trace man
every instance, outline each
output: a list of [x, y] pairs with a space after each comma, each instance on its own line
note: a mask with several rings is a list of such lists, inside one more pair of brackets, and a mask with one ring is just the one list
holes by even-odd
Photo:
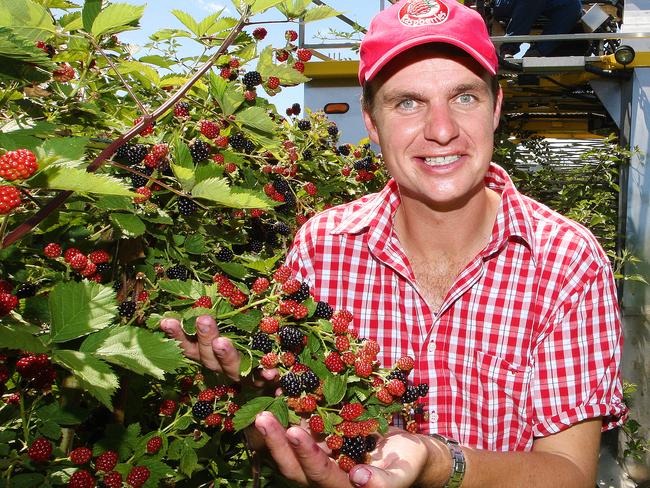
[[[502, 93], [496, 82], [497, 57], [482, 20], [475, 12], [451, 0], [406, 0], [389, 7], [374, 18], [360, 49], [359, 78], [364, 90], [363, 117], [371, 139], [380, 146], [391, 180], [381, 192], [318, 214], [300, 229], [287, 259], [299, 279], [307, 281], [316, 298], [352, 312], [361, 336], [379, 341], [385, 365], [406, 354], [416, 358], [415, 380], [429, 383], [428, 420], [419, 425], [424, 433], [441, 436], [416, 435], [395, 429], [380, 441], [369, 465], [356, 465], [347, 476], [305, 430], [295, 426], [285, 431], [270, 413], [261, 413], [254, 423], [283, 475], [305, 486], [424, 487], [594, 487], [601, 430], [619, 425], [624, 412], [619, 374], [621, 335], [612, 273], [606, 256], [589, 231], [518, 193], [504, 170], [491, 163], [493, 134], [498, 125]], [[169, 334], [180, 339], [190, 355], [212, 368], [237, 378], [237, 354], [227, 340], [219, 337], [213, 320], [206, 317], [199, 320], [199, 343], [191, 346], [172, 320], [161, 325]]]

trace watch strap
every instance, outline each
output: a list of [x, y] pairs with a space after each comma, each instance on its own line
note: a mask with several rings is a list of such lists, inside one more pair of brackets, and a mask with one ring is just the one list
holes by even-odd
[[452, 464], [451, 472], [448, 480], [444, 488], [460, 488], [466, 471], [466, 464], [463, 451], [458, 442], [454, 440], [436, 433], [430, 435], [432, 437], [442, 442], [446, 445], [450, 452]]

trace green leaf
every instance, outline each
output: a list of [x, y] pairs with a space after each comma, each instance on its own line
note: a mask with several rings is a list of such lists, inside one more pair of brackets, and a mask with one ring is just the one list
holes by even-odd
[[203, 254], [209, 252], [210, 248], [207, 246], [205, 238], [203, 235], [196, 233], [198, 234], [189, 235], [185, 241], [184, 247], [185, 251], [191, 254]]
[[339, 403], [344, 398], [347, 387], [347, 375], [340, 376], [338, 375], [331, 375], [325, 380], [323, 389], [326, 401], [327, 401], [328, 405], [333, 405]]
[[155, 65], [162, 68], [168, 69], [175, 65], [175, 62], [165, 57], [158, 55], [147, 55], [149, 56], [144, 56], [139, 59], [140, 63], [146, 63]]
[[228, 262], [219, 262], [218, 265], [223, 271], [232, 276], [238, 279], [244, 279], [248, 274], [246, 268], [238, 263]]
[[118, 377], [112, 370], [108, 364], [90, 354], [86, 354], [78, 351], [68, 350], [54, 350], [52, 354], [52, 360], [56, 363], [70, 370], [74, 376], [78, 379], [86, 391], [93, 396], [108, 408], [112, 410], [111, 398], [119, 385]]
[[42, 419], [42, 422], [38, 429], [39, 433], [50, 439], [55, 440], [60, 438], [62, 434], [60, 425], [53, 421], [48, 419]]
[[46, 39], [53, 35], [56, 31], [52, 18], [47, 9], [35, 2], [30, 0], [3, 0], [0, 4], [0, 25], [12, 28], [16, 34], [33, 42]]
[[268, 209], [273, 207], [271, 200], [262, 193], [257, 191], [238, 188], [230, 188], [226, 179], [220, 178], [209, 178], [196, 184], [192, 190], [192, 195], [196, 198], [202, 198], [232, 208], [253, 208]]
[[18, 61], [37, 65], [49, 71], [53, 70], [56, 66], [42, 49], [36, 47], [34, 42], [18, 34], [13, 28], [5, 27], [0, 27], [0, 55]]
[[281, 424], [286, 428], [288, 425], [289, 420], [288, 415], [288, 406], [285, 398], [279, 396], [274, 399], [274, 402], [266, 409], [273, 413]]
[[49, 295], [49, 307], [52, 320], [50, 336], [53, 342], [64, 342], [68, 340], [75, 339], [106, 327], [111, 323], [117, 313], [117, 309], [114, 291], [109, 287], [90, 281], [80, 282], [60, 282], [51, 291]]
[[214, 72], [210, 72], [210, 93], [217, 102], [226, 116], [231, 115], [244, 103], [245, 99], [242, 92], [237, 89], [234, 84], [228, 82]]
[[69, 161], [73, 161], [80, 162], [83, 158], [89, 141], [89, 137], [57, 137], [46, 140], [37, 150], [37, 155], [39, 159], [52, 158], [58, 162]]
[[283, 0], [256, 0], [253, 4], [251, 10], [251, 14], [254, 15], [261, 13], [283, 2]]
[[[224, 31], [232, 29], [238, 23], [237, 19], [230, 17], [224, 17], [214, 21], [212, 25], [209, 25], [207, 29], [204, 31], [204, 35], [214, 35]], [[201, 24], [200, 28], [203, 29], [202, 24], [206, 21], [204, 20]]]
[[201, 37], [208, 35], [208, 31], [212, 28], [219, 19], [225, 7], [222, 7], [221, 9], [205, 18], [199, 23], [197, 25], [198, 36]]
[[125, 184], [116, 178], [106, 175], [93, 174], [81, 169], [53, 165], [35, 175], [30, 181], [31, 186], [60, 190], [68, 190], [83, 193], [103, 194], [135, 197], [138, 195], [131, 192]]
[[267, 111], [260, 107], [250, 107], [237, 114], [237, 121], [242, 124], [267, 134], [272, 135], [275, 129], [275, 125], [268, 115]]
[[95, 206], [100, 209], [109, 210], [120, 210], [133, 211], [133, 201], [131, 198], [120, 196], [110, 196], [102, 196], [95, 202]]
[[118, 365], [142, 375], [147, 374], [162, 380], [165, 372], [174, 372], [185, 364], [181, 350], [177, 345], [175, 341], [167, 338], [161, 333], [148, 331], [142, 328], [129, 326], [122, 326], [116, 328], [97, 350], [95, 354], [109, 362]]
[[148, 88], [152, 88], [153, 86], [157, 86], [160, 82], [160, 77], [157, 71], [153, 67], [138, 61], [122, 61], [117, 66], [117, 70], [122, 74], [128, 74]]
[[189, 478], [196, 469], [198, 465], [198, 457], [194, 447], [187, 444], [188, 440], [187, 438], [183, 447], [179, 465], [179, 470], [183, 473]]
[[239, 371], [241, 376], [245, 377], [249, 376], [252, 370], [253, 363], [253, 359], [250, 351], [248, 348], [244, 348], [244, 350], [240, 352], [240, 360]]
[[47, 351], [47, 349], [41, 340], [33, 335], [30, 331], [24, 329], [19, 325], [17, 326], [12, 324], [10, 325], [0, 325], [0, 349], [17, 349], [37, 353], [43, 353]]
[[270, 405], [274, 403], [275, 399], [274, 397], [261, 396], [253, 399], [244, 404], [235, 414], [233, 421], [234, 426], [236, 431], [239, 431], [252, 424], [257, 414], [267, 409]]
[[251, 332], [255, 330], [259, 324], [263, 315], [261, 311], [256, 309], [250, 309], [246, 314], [240, 313], [232, 317], [232, 321], [235, 326], [240, 329], [249, 332]]
[[183, 11], [174, 9], [171, 12], [178, 20], [194, 34], [198, 37], [202, 36], [199, 32], [199, 25], [196, 21], [190, 14]]
[[110, 217], [113, 226], [120, 231], [123, 236], [131, 238], [143, 235], [146, 231], [146, 226], [139, 217], [133, 214], [117, 213], [113, 213]]
[[321, 20], [328, 18], [334, 17], [341, 14], [341, 13], [330, 7], [326, 5], [318, 5], [306, 11], [301, 20], [306, 23]]
[[169, 279], [162, 280], [159, 280], [157, 284], [161, 290], [170, 293], [179, 297], [189, 297], [193, 299], [197, 299], [203, 294], [205, 288], [203, 284], [197, 281], [191, 280], [185, 281]]
[[311, 0], [286, 0], [276, 7], [280, 10], [288, 19], [294, 19], [302, 17], [307, 7], [311, 2]]
[[19, 474], [11, 477], [11, 488], [31, 488], [45, 486], [46, 478], [42, 474], [36, 473], [27, 473], [23, 474]]
[[134, 29], [144, 12], [144, 6], [136, 6], [120, 3], [115, 3], [110, 5], [98, 14], [93, 24], [91, 33], [96, 36], [111, 34]]
[[102, 0], [85, 0], [84, 6], [82, 11], [82, 15], [83, 27], [87, 32], [90, 32], [93, 24], [101, 9]]
[[187, 144], [178, 138], [174, 142], [174, 157], [175, 165], [178, 166], [189, 169], [193, 169], [194, 165], [190, 150]]
[[184, 191], [190, 191], [194, 186], [195, 182], [194, 169], [181, 166], [172, 163], [170, 166], [174, 174], [179, 181]]

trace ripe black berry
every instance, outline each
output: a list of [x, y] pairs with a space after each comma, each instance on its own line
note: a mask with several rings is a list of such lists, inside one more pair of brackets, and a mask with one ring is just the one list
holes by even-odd
[[263, 250], [264, 244], [262, 241], [256, 240], [251, 240], [248, 245], [248, 248], [250, 252], [255, 253], [259, 253]]
[[311, 122], [308, 120], [303, 119], [299, 121], [298, 121], [297, 125], [299, 129], [303, 131], [307, 131], [311, 129]]
[[247, 139], [245, 142], [244, 147], [244, 152], [249, 153], [247, 154], [254, 152], [255, 150], [255, 145], [252, 141]]
[[100, 263], [96, 265], [96, 269], [97, 273], [104, 273], [110, 270], [111, 268], [111, 264], [109, 263]]
[[200, 420], [204, 419], [213, 412], [213, 402], [209, 401], [197, 401], [192, 408], [192, 412], [194, 417]]
[[339, 131], [337, 126], [334, 124], [332, 124], [328, 126], [327, 131], [330, 136], [333, 137], [337, 136]]
[[191, 145], [190, 149], [190, 153], [194, 162], [197, 163], [203, 161], [208, 158], [210, 150], [210, 145], [204, 141], [198, 140]]
[[[133, 188], [138, 188], [146, 185], [149, 180], [144, 176], [137, 174], [131, 173], [131, 184]], [[153, 169], [143, 166], [133, 166], [133, 170], [138, 171], [138, 172], [148, 176], [152, 175]]]
[[337, 151], [338, 149], [338, 153], [344, 156], [348, 156], [350, 153], [350, 147], [347, 145], [346, 144], [338, 146]]
[[397, 369], [395, 369], [388, 374], [387, 378], [388, 380], [393, 379], [398, 379], [404, 383], [406, 386], [407, 380], [407, 375], [404, 371]]
[[429, 390], [429, 385], [425, 383], [420, 383], [417, 387], [418, 395], [421, 397], [423, 397], [427, 395]]
[[279, 335], [282, 349], [285, 350], [294, 351], [300, 349], [303, 345], [304, 333], [300, 330], [294, 327], [290, 326], [285, 326], [279, 331]]
[[302, 373], [301, 378], [301, 382], [304, 392], [313, 392], [320, 385], [320, 381], [318, 377], [311, 369]]
[[257, 350], [261, 351], [265, 353], [271, 352], [273, 348], [273, 340], [269, 336], [269, 335], [262, 332], [257, 332], [259, 333], [254, 334], [252, 338], [251, 347], [253, 350]]
[[364, 460], [366, 451], [366, 443], [365, 439], [361, 436], [354, 437], [344, 437], [343, 445], [340, 451], [353, 459], [358, 462], [362, 462]]
[[30, 283], [22, 283], [16, 288], [15, 295], [19, 298], [26, 298], [35, 296], [38, 288], [36, 284]]
[[306, 282], [302, 282], [299, 290], [289, 296], [288, 298], [295, 301], [299, 303], [305, 300], [310, 296], [310, 291], [309, 286]]
[[133, 166], [141, 163], [144, 159], [148, 151], [147, 147], [142, 144], [136, 144], [131, 146], [128, 150], [127, 157], [127, 163]]
[[371, 169], [372, 161], [372, 156], [368, 156], [360, 160], [356, 161], [355, 161], [353, 165], [354, 169], [358, 171], [363, 170], [369, 171]]
[[197, 205], [194, 201], [186, 197], [182, 196], [178, 198], [178, 209], [181, 214], [185, 217], [192, 215], [197, 209]]
[[322, 301], [318, 301], [313, 316], [314, 318], [318, 318], [329, 319], [333, 316], [333, 308], [327, 303]]
[[134, 314], [136, 309], [136, 305], [135, 301], [124, 301], [118, 305], [118, 309], [120, 316], [130, 319]]
[[250, 89], [262, 83], [262, 78], [259, 72], [255, 71], [250, 71], [243, 76], [242, 81], [245, 86]]
[[304, 150], [302, 156], [303, 160], [308, 161], [312, 160], [313, 159], [313, 155], [311, 151], [309, 150]]
[[401, 399], [402, 403], [411, 403], [415, 402], [418, 398], [420, 396], [418, 391], [418, 387], [417, 387], [413, 385], [408, 385], [405, 392], [402, 396]]
[[285, 236], [290, 235], [291, 233], [291, 229], [286, 223], [279, 221], [273, 225], [273, 231], [278, 234]]
[[285, 195], [290, 192], [291, 189], [289, 183], [284, 179], [280, 179], [273, 181], [273, 186], [276, 191], [281, 194]]
[[190, 272], [188, 268], [180, 264], [178, 264], [166, 270], [166, 274], [168, 278], [173, 279], [183, 280], [183, 281], [188, 279], [190, 275]]
[[218, 252], [216, 256], [217, 260], [224, 262], [230, 262], [234, 258], [234, 254], [233, 251], [226, 247], [222, 247]]
[[377, 440], [375, 436], [371, 435], [365, 438], [366, 450], [367, 452], [371, 452], [375, 449], [377, 444]]
[[289, 372], [280, 378], [280, 385], [283, 391], [287, 396], [291, 396], [295, 397], [300, 395], [302, 391], [302, 385], [300, 379], [294, 372]]
[[292, 192], [287, 192], [289, 193], [284, 194], [285, 202], [277, 207], [276, 206], [276, 210], [281, 213], [286, 214], [296, 207], [296, 198]]
[[299, 115], [301, 112], [301, 107], [299, 103], [295, 103], [291, 105], [291, 110], [294, 115]]
[[129, 153], [130, 150], [133, 145], [129, 143], [128, 143], [121, 145], [116, 151], [114, 157], [115, 160], [119, 162], [126, 163]]
[[238, 151], [244, 151], [246, 147], [247, 143], [247, 139], [244, 137], [242, 133], [236, 133], [230, 137], [229, 142], [232, 148]]

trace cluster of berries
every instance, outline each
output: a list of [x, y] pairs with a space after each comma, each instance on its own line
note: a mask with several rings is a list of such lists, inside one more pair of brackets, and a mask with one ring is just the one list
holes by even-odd
[[69, 247], [63, 252], [61, 244], [50, 242], [45, 246], [43, 251], [45, 256], [49, 258], [58, 260], [63, 254], [63, 261], [74, 271], [83, 277], [87, 278], [98, 283], [103, 283], [106, 273], [112, 269], [110, 263], [111, 258], [110, 254], [104, 250], [94, 250], [86, 255], [81, 251], [74, 247]]
[[[15, 364], [15, 369], [24, 382], [20, 385], [29, 388], [33, 388], [39, 391], [49, 391], [56, 378], [56, 371], [49, 357], [45, 354], [41, 354], [25, 353], [20, 356]], [[0, 388], [4, 389], [5, 383], [11, 376], [11, 373], [5, 363], [8, 361], [6, 356], [2, 354], [2, 365], [0, 365]], [[13, 399], [20, 399], [19, 393], [13, 392], [10, 398], [5, 398], [5, 403], [13, 403]], [[17, 385], [19, 383], [13, 382]]]
[[240, 408], [240, 404], [236, 400], [236, 396], [239, 392], [239, 389], [233, 385], [229, 386], [223, 385], [216, 385], [218, 386], [204, 388], [198, 394], [192, 408], [193, 417], [207, 427], [217, 429], [228, 432], [234, 432], [233, 417]]
[[[17, 149], [19, 150], [8, 151], [0, 157], [0, 177], [6, 180], [11, 181], [26, 179], [30, 177], [37, 171], [39, 167], [33, 152], [27, 149]], [[20, 191], [17, 187], [10, 185], [0, 185], [0, 215], [8, 214], [21, 205], [21, 196]]]

